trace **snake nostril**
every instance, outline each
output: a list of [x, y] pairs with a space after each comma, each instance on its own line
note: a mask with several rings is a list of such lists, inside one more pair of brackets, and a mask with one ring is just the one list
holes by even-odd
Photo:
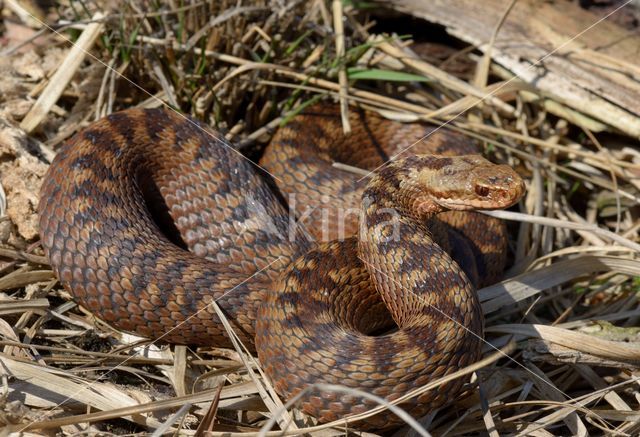
[[482, 197], [486, 197], [488, 196], [490, 191], [488, 187], [480, 185], [476, 185], [475, 188], [475, 190], [476, 194]]

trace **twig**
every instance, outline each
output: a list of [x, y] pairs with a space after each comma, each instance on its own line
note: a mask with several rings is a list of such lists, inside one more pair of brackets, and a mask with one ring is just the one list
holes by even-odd
[[332, 6], [333, 10], [333, 14], [334, 32], [336, 48], [336, 56], [339, 63], [338, 77], [339, 85], [339, 98], [342, 124], [344, 133], [348, 135], [351, 131], [351, 127], [348, 116], [348, 104], [347, 99], [348, 81], [346, 69], [344, 62], [345, 51], [342, 0], [333, 0]]
[[486, 87], [490, 68], [492, 51], [498, 34], [511, 10], [512, 10], [518, 0], [512, 0], [500, 18], [494, 29], [487, 47], [483, 56], [477, 66], [476, 73], [473, 81], [474, 85], [482, 89], [482, 88]]
[[[98, 37], [102, 32], [104, 28], [104, 22], [95, 22], [88, 25], [75, 44], [73, 45], [65, 59], [51, 78], [49, 83], [23, 120], [20, 126], [25, 132], [30, 133], [38, 126], [58, 99], [73, 77], [84, 59], [86, 52], [91, 48]], [[99, 12], [93, 16], [93, 20], [100, 20], [104, 15]]]
[[399, 48], [393, 45], [381, 37], [377, 37], [373, 39], [376, 47], [391, 56], [399, 60], [408, 66], [426, 75], [439, 81], [444, 85], [455, 91], [482, 99], [486, 100], [494, 106], [508, 114], [514, 115], [515, 109], [494, 96], [488, 94], [482, 90], [447, 73], [419, 59], [408, 56]]
[[577, 223], [564, 220], [553, 219], [548, 217], [542, 217], [508, 211], [480, 211], [484, 214], [501, 219], [523, 221], [527, 222], [576, 230], [588, 231], [607, 238], [623, 246], [636, 251], [640, 253], [640, 244], [634, 242], [610, 231], [588, 223]]
[[186, 43], [184, 48], [188, 51], [192, 49], [198, 42], [201, 38], [209, 33], [210, 29], [225, 22], [233, 17], [237, 15], [246, 14], [259, 11], [266, 11], [269, 9], [265, 7], [249, 6], [243, 7], [235, 7], [227, 10], [211, 18], [207, 24], [192, 35]]

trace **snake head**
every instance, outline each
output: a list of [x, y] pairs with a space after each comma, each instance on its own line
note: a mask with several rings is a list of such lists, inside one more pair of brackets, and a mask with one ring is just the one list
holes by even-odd
[[415, 166], [416, 176], [422, 187], [421, 204], [426, 205], [430, 204], [432, 209], [439, 208], [446, 210], [485, 210], [506, 208], [516, 203], [524, 193], [525, 187], [523, 180], [512, 168], [506, 165], [498, 165], [491, 162], [478, 155], [467, 155], [450, 157], [432, 156], [424, 156], [418, 157], [426, 163], [423, 168]]

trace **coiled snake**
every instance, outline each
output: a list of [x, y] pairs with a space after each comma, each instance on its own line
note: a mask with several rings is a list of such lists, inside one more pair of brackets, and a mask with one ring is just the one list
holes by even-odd
[[[392, 123], [372, 114], [351, 110], [352, 135], [343, 138], [335, 108], [317, 105], [278, 131], [260, 163], [278, 179], [279, 195], [252, 164], [214, 133], [172, 111], [133, 109], [113, 114], [80, 131], [60, 149], [43, 183], [39, 208], [41, 240], [56, 275], [79, 303], [116, 328], [172, 343], [227, 346], [231, 345], [213, 309], [213, 299], [226, 315], [242, 342], [256, 353], [279, 393], [288, 398], [316, 381], [346, 385], [392, 400], [419, 386], [471, 363], [479, 358], [482, 315], [474, 288], [498, 277], [503, 266], [507, 239], [501, 222], [473, 213], [438, 214], [443, 211], [504, 208], [516, 203], [525, 187], [512, 168], [495, 165], [476, 155], [475, 147], [449, 135], [415, 145], [412, 155], [389, 163], [367, 180], [331, 166], [333, 160], [372, 169], [431, 130], [423, 125]], [[324, 422], [369, 409], [373, 404], [356, 396], [312, 391], [300, 401], [304, 410]], [[416, 416], [449, 401], [463, 384], [457, 380], [400, 405]], [[387, 426], [395, 420], [389, 412], [375, 416], [368, 426]], [[349, 207], [363, 211], [360, 221], [355, 213], [337, 220]], [[290, 211], [282, 206], [288, 195]], [[307, 226], [293, 226], [296, 218]], [[457, 158], [443, 154], [467, 153]], [[327, 242], [313, 243], [311, 236]]]

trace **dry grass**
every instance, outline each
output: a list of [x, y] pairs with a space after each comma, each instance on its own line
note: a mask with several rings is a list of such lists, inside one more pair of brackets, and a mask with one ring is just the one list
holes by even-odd
[[[445, 435], [507, 434], [524, 435], [637, 435], [640, 431], [638, 368], [640, 361], [639, 305], [640, 279], [638, 202], [640, 198], [640, 154], [633, 139], [605, 132], [591, 133], [597, 123], [572, 111], [570, 119], [557, 115], [561, 104], [537, 97], [533, 86], [499, 80], [505, 73], [470, 50], [450, 51], [448, 57], [426, 63], [408, 52], [406, 40], [372, 34], [366, 12], [347, 2], [297, 1], [282, 3], [256, 0], [238, 7], [235, 1], [167, 2], [170, 6], [139, 0], [126, 0], [111, 10], [76, 2], [58, 8], [59, 16], [44, 13], [56, 34], [19, 8], [20, 2], [8, 2], [25, 25], [35, 27], [34, 41], [69, 48], [63, 38], [77, 39], [92, 53], [83, 60], [81, 51], [64, 51], [65, 75], [53, 75], [54, 67], [40, 81], [24, 81], [17, 92], [23, 98], [39, 100], [19, 117], [43, 160], [82, 125], [121, 108], [167, 104], [217, 127], [254, 159], [275, 128], [306, 105], [326, 96], [345, 103], [356, 102], [395, 120], [439, 122], [482, 142], [491, 158], [511, 164], [527, 179], [528, 191], [517, 213], [501, 213], [511, 221], [513, 258], [507, 281], [479, 291], [486, 317], [486, 359], [461, 373], [472, 376], [469, 395], [397, 433]], [[305, 431], [318, 435], [344, 434], [350, 425], [344, 421], [318, 426], [295, 409], [295, 401], [284, 407], [262, 373], [259, 363], [237, 341], [235, 350], [160, 347], [114, 331], [71, 302], [67, 293], [57, 284], [38, 245], [23, 236], [4, 214], [12, 187], [0, 186], [0, 322], [2, 415], [0, 419], [9, 429], [38, 433], [191, 434], [230, 435], [292, 435]], [[394, 72], [384, 80], [347, 80], [357, 66], [374, 77], [382, 70]], [[472, 83], [465, 80], [470, 71], [456, 72], [456, 65], [472, 65], [479, 64]], [[400, 70], [428, 79], [405, 82]], [[442, 383], [437, 381], [408, 394], [413, 397]], [[3, 161], [21, 160], [20, 153], [2, 155]], [[288, 431], [267, 431], [266, 425]], [[4, 51], [15, 59], [25, 55]]]

